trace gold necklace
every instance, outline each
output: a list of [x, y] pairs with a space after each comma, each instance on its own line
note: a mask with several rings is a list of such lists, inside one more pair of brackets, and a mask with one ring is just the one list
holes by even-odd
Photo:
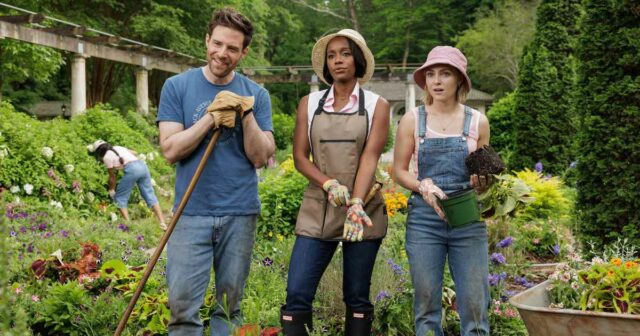
[[458, 114], [454, 115], [452, 119], [444, 126], [440, 125], [440, 122], [438, 122], [437, 129], [441, 129], [442, 131], [446, 131], [452, 124], [452, 123], [458, 119]]

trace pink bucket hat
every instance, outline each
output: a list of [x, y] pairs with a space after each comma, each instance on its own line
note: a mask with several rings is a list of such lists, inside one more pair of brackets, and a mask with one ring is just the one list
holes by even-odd
[[425, 69], [433, 65], [440, 64], [444, 64], [452, 66], [458, 70], [463, 76], [467, 87], [470, 92], [471, 88], [471, 82], [466, 72], [467, 64], [467, 59], [459, 49], [449, 46], [436, 46], [429, 53], [426, 61], [421, 67], [414, 71], [413, 77], [415, 82], [420, 88], [424, 89], [425, 85], [426, 77]]

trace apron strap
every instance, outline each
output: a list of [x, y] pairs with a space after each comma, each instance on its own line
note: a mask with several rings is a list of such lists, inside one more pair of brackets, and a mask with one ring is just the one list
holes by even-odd
[[328, 95], [331, 88], [330, 88], [326, 90], [324, 94], [319, 101], [315, 112], [314, 115], [318, 115], [322, 113], [324, 109], [323, 106], [324, 108], [325, 101]]
[[465, 105], [464, 108], [465, 117], [464, 118], [464, 123], [463, 136], [467, 137], [469, 134], [470, 127], [472, 116], [472, 111], [469, 107]]
[[365, 96], [364, 92], [362, 88], [359, 88], [359, 115], [365, 115], [366, 110], [365, 109]]

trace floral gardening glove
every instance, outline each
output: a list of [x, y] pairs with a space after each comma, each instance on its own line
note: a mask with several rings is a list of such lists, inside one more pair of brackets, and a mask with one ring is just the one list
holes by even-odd
[[438, 199], [446, 199], [447, 197], [443, 191], [433, 183], [432, 179], [426, 178], [419, 182], [418, 188], [421, 195], [425, 202], [435, 209], [435, 211], [441, 219], [445, 220], [445, 215], [443, 211], [440, 207], [438, 203]]
[[343, 234], [343, 238], [347, 241], [353, 242], [358, 241], [363, 241], [364, 225], [371, 227], [373, 225], [369, 217], [363, 209], [363, 201], [359, 198], [352, 198], [349, 203], [350, 205], [348, 209], [344, 225]]
[[329, 203], [335, 207], [346, 205], [350, 197], [350, 195], [347, 187], [339, 183], [339, 181], [335, 179], [330, 179], [324, 183], [322, 187], [328, 194], [328, 199]]

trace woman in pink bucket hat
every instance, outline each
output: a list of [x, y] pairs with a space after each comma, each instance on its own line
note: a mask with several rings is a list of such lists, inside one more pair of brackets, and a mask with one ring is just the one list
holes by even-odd
[[[461, 322], [461, 335], [489, 335], [488, 310], [490, 300], [488, 284], [488, 240], [486, 224], [480, 220], [457, 226], [449, 223], [439, 203], [439, 199], [446, 199], [448, 193], [475, 187], [477, 191], [486, 186], [486, 178], [470, 177], [465, 166], [465, 159], [468, 154], [489, 143], [489, 123], [484, 115], [464, 104], [467, 95], [471, 88], [471, 82], [466, 72], [467, 60], [459, 49], [448, 46], [437, 46], [430, 51], [424, 64], [414, 72], [414, 79], [417, 85], [424, 90], [424, 104], [405, 114], [398, 125], [394, 154], [394, 179], [402, 186], [412, 191], [409, 201], [409, 212], [406, 228], [406, 248], [415, 292], [414, 309], [416, 335], [424, 335], [433, 332], [438, 336], [444, 335], [441, 324], [441, 300], [444, 269], [447, 260], [455, 283], [457, 308]], [[411, 158], [415, 163], [410, 171]]]

